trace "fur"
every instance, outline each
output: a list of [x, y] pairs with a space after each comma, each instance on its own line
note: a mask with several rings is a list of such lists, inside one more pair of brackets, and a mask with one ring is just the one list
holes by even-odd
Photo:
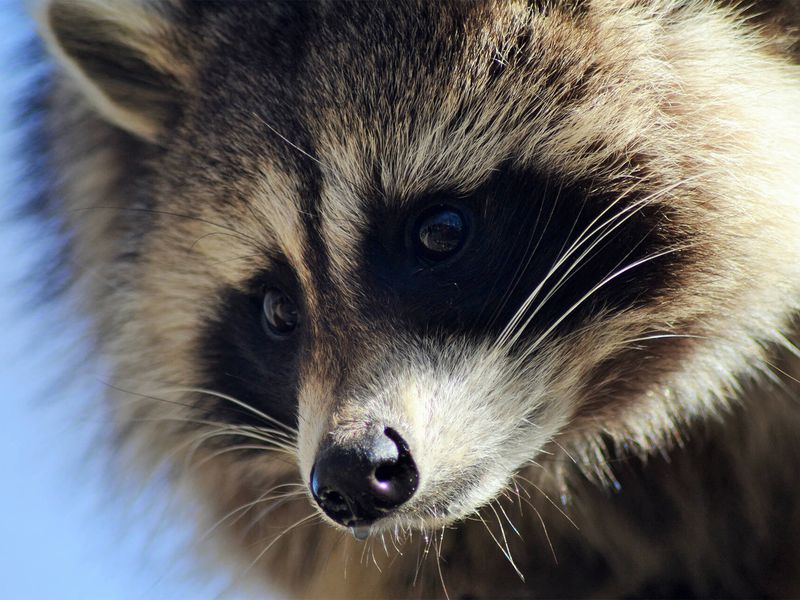
[[[800, 593], [800, 503], [796, 503], [800, 424], [796, 393], [800, 351], [791, 343], [800, 293], [800, 70], [797, 66], [798, 10], [791, 0], [741, 4], [709, 0], [596, 0], [352, 3], [195, 2], [191, 0], [45, 0], [37, 8], [43, 38], [60, 66], [41, 90], [45, 157], [52, 176], [47, 205], [66, 224], [73, 296], [93, 319], [96, 349], [113, 367], [107, 400], [115, 409], [120, 450], [144, 475], [166, 461], [177, 489], [202, 500], [217, 546], [234, 577], [267, 582], [296, 597], [792, 596]], [[402, 430], [420, 470], [420, 490], [397, 514], [376, 523], [367, 542], [354, 541], [315, 507], [306, 486], [322, 439], [349, 440], [372, 422]], [[407, 267], [402, 224], [425, 207], [438, 203], [463, 205], [477, 225], [463, 256], [446, 267]], [[260, 293], [275, 284], [296, 297], [302, 316], [302, 334], [286, 345], [272, 344], [259, 328]]]

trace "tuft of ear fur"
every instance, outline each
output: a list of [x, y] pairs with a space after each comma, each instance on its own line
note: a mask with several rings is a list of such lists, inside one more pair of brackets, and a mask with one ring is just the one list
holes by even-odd
[[190, 73], [188, 56], [181, 52], [177, 23], [178, 7], [173, 0], [44, 0], [39, 16], [40, 27], [51, 51], [59, 58], [98, 112], [111, 122], [133, 134], [150, 141], [157, 141], [162, 134], [165, 126], [179, 112], [181, 91], [186, 89]]

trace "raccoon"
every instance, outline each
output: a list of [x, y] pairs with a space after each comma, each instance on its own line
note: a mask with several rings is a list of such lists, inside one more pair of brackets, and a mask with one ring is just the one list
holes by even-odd
[[177, 494], [203, 505], [200, 530], [209, 530], [219, 565], [234, 579], [302, 598], [447, 597], [451, 598], [793, 596], [800, 594], [800, 405], [800, 352], [793, 343], [800, 297], [800, 7], [791, 0], [548, 0], [241, 2], [222, 0], [44, 0], [36, 8], [42, 36], [55, 62], [39, 92], [41, 160], [49, 177], [42, 210], [63, 224], [69, 295], [92, 320], [92, 345], [113, 373], [105, 400], [113, 409], [119, 459], [143, 477], [165, 465]]

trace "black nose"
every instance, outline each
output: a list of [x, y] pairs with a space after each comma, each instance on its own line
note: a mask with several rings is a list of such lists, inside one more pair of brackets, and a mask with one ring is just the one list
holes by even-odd
[[419, 475], [407, 443], [397, 432], [390, 428], [373, 433], [347, 446], [330, 444], [320, 450], [311, 473], [311, 488], [314, 499], [330, 518], [347, 527], [366, 525], [392, 512], [411, 498], [418, 487]]

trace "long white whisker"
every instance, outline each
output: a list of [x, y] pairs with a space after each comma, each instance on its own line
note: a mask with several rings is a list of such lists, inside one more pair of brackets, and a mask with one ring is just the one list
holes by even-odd
[[511, 557], [512, 555], [504, 527], [498, 513], [493, 506], [499, 502], [493, 501], [488, 504], [488, 506], [495, 516], [499, 527], [507, 555], [511, 563], [521, 580], [524, 581], [524, 576]]
[[295, 429], [255, 408], [248, 404], [226, 394], [203, 388], [181, 387], [165, 388], [158, 393], [168, 393], [172, 392], [179, 393], [193, 393], [204, 394], [228, 401], [275, 425], [284, 429], [288, 433], [294, 437], [297, 433]]
[[[598, 238], [581, 253], [565, 271], [559, 279], [553, 284], [548, 292], [539, 302], [533, 311], [530, 312], [522, 325], [518, 327], [517, 331], [509, 343], [510, 346], [517, 342], [517, 341], [547, 302], [558, 293], [567, 282], [584, 266], [588, 263], [587, 259], [599, 244], [601, 244], [608, 235], [613, 232], [615, 228], [624, 222], [624, 220]], [[618, 264], [624, 261], [635, 250], [634, 246]]]
[[619, 194], [617, 198], [612, 202], [596, 217], [587, 226], [563, 256], [560, 257], [514, 315], [497, 339], [497, 346], [502, 347], [507, 345], [508, 338], [548, 280], [553, 276], [573, 253], [577, 252], [580, 247], [594, 236], [598, 236], [561, 277], [560, 282], [580, 265], [585, 256], [629, 219], [633, 217], [641, 208], [656, 201], [660, 197], [689, 182], [697, 176], [682, 180], [637, 201], [617, 212], [605, 221], [595, 227], [596, 223], [617, 204], [623, 200], [631, 190], [636, 189], [633, 185]]
[[[289, 448], [296, 450], [295, 440], [291, 438], [284, 432], [266, 427], [246, 425], [239, 425], [222, 421], [215, 421], [174, 416], [169, 416], [163, 417], [147, 417], [130, 419], [133, 421], [140, 422], [166, 422], [185, 423], [209, 426], [221, 429], [235, 429], [238, 431], [246, 431], [254, 435], [260, 435], [262, 440], [276, 443], [280, 443]], [[277, 436], [277, 440], [268, 436], [272, 435]]]
[[625, 215], [633, 215], [646, 198], [616, 213], [606, 221], [594, 228], [595, 224], [599, 220], [618, 203], [622, 201], [629, 190], [625, 190], [616, 200], [612, 202], [593, 220], [587, 226], [564, 254], [558, 258], [552, 267], [521, 306], [498, 337], [498, 345], [505, 345], [507, 336], [513, 331], [519, 321], [547, 282], [570, 257], [575, 252], [594, 235], [602, 231], [616, 220]]
[[[285, 431], [262, 427], [257, 428], [267, 433], [271, 433], [283, 437], [286, 444], [294, 445], [297, 435], [296, 430], [281, 422], [258, 411], [245, 403], [223, 394], [200, 388], [165, 388], [157, 390], [150, 394], [146, 394], [122, 388], [109, 382], [101, 381], [107, 387], [134, 397], [162, 402], [192, 409], [196, 407], [190, 403], [167, 399], [154, 394], [171, 393], [196, 393], [207, 394], [236, 403], [264, 418], [269, 423], [275, 423]], [[208, 424], [215, 425], [223, 423], [199, 419], [192, 419], [180, 417], [161, 417], [158, 419], [166, 421], [172, 419], [177, 421], [194, 422], [200, 424]]]
[[[505, 518], [511, 528], [516, 534], [522, 540], [522, 536], [520, 532], [511, 520], [499, 501], [497, 502], [497, 506]], [[513, 502], [513, 499], [509, 498], [509, 500]]]
[[512, 557], [510, 553], [506, 550], [496, 537], [480, 513], [477, 513], [476, 516], [483, 524], [490, 536], [502, 553], [512, 566], [522, 580], [524, 581], [524, 577], [519, 569], [514, 562]]
[[312, 519], [316, 518], [321, 519], [321, 517], [316, 513], [312, 513], [300, 519], [286, 528], [285, 530], [278, 535], [261, 551], [242, 574], [242, 576], [246, 575], [247, 573], [275, 544], [288, 533], [296, 528]]
[[261, 444], [240, 444], [226, 447], [211, 454], [199, 461], [192, 466], [192, 470], [198, 470], [204, 465], [218, 457], [228, 453], [247, 450], [260, 450], [268, 452], [274, 451], [277, 449], [272, 446]]
[[206, 539], [221, 525], [230, 518], [239, 513], [243, 513], [237, 519], [242, 517], [248, 511], [253, 507], [264, 502], [293, 497], [305, 497], [305, 493], [301, 490], [269, 496], [268, 495], [281, 488], [292, 486], [297, 486], [304, 487], [300, 484], [294, 484], [290, 483], [272, 487], [254, 500], [244, 504], [232, 510], [219, 519], [202, 534], [199, 539], [202, 540]]
[[623, 342], [626, 344], [659, 339], [669, 339], [673, 338], [678, 339], [709, 339], [708, 336], [689, 334], [655, 334], [646, 336], [628, 339]]
[[235, 427], [229, 427], [215, 429], [196, 436], [175, 447], [170, 454], [170, 456], [182, 451], [187, 446], [191, 445], [191, 449], [188, 452], [184, 461], [184, 470], [188, 471], [196, 453], [202, 444], [207, 441], [216, 437], [235, 436], [250, 438], [273, 444], [272, 450], [289, 456], [296, 460], [296, 450], [291, 447], [283, 446], [269, 439]]
[[[609, 222], [623, 215], [625, 216], [601, 234], [579, 255], [575, 259], [551, 288], [545, 297], [540, 301], [535, 310], [530, 313], [521, 327], [517, 327], [521, 318], [513, 325], [517, 328], [517, 332], [509, 343], [506, 336], [499, 345], [513, 345], [548, 300], [553, 297], [566, 281], [584, 264], [584, 260], [592, 253], [597, 246], [624, 224], [627, 220], [635, 215], [637, 211], [633, 210], [626, 214], [622, 212], [618, 213], [609, 219]], [[571, 254], [579, 249], [576, 245], [560, 259], [537, 287], [521, 309], [523, 313], [529, 309], [532, 302], [538, 295], [546, 281], [557, 272]], [[601, 232], [602, 228], [606, 226], [608, 222], [600, 226], [592, 235]]]
[[525, 358], [535, 351], [548, 336], [555, 329], [587, 300], [591, 297], [599, 290], [618, 277], [631, 270], [648, 262], [676, 252], [685, 249], [685, 245], [681, 247], [671, 248], [648, 256], [632, 263], [610, 275], [594, 286], [568, 309], [543, 333], [526, 350], [524, 354]]
[[445, 582], [441, 565], [441, 555], [445, 530], [442, 526], [441, 532], [441, 536], [438, 542], [436, 553], [436, 560], [439, 577], [446, 600], [450, 600], [450, 598]]
[[[576, 530], [581, 530], [576, 524], [553, 499], [538, 486], [529, 479], [517, 473], [514, 477], [519, 477], [529, 484], [541, 494]], [[536, 510], [535, 506], [528, 500], [528, 504], [535, 510]]]

